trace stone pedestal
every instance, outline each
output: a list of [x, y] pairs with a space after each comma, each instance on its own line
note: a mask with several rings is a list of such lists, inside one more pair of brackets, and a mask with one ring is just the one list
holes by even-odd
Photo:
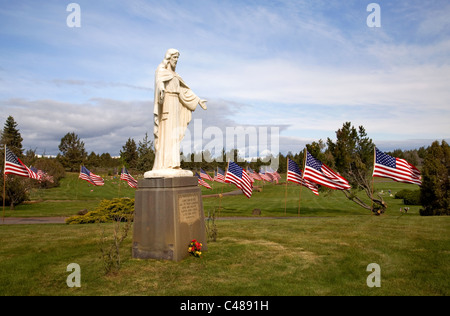
[[201, 191], [196, 177], [175, 177], [173, 178], [152, 178], [139, 180], [135, 196], [135, 206], [132, 257], [143, 259], [161, 259], [179, 261], [189, 255], [187, 248], [191, 240], [196, 239], [203, 244], [202, 251], [207, 249], [205, 225]]

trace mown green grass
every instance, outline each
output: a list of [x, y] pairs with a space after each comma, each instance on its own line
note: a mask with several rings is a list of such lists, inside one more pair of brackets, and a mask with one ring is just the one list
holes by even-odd
[[5, 216], [24, 217], [35, 217], [62, 216], [64, 217], [74, 215], [79, 211], [85, 209], [92, 210], [96, 208], [102, 199], [111, 199], [119, 197], [127, 197], [134, 198], [135, 189], [129, 187], [125, 181], [120, 180], [118, 176], [112, 177], [108, 176], [104, 178], [105, 182], [105, 186], [94, 186], [87, 182], [78, 178], [78, 173], [67, 173], [65, 178], [62, 179], [59, 187], [48, 189], [35, 189], [30, 192], [29, 197], [31, 200], [17, 206], [14, 210], [5, 209]]
[[[287, 187], [282, 181], [279, 185], [271, 184], [264, 184], [259, 181], [254, 184], [261, 190], [255, 190], [250, 200], [243, 195], [216, 197], [204, 197], [203, 202], [206, 215], [215, 210], [217, 216], [252, 216], [253, 209], [260, 209], [262, 217], [297, 216], [332, 216], [355, 215], [366, 215], [371, 213], [346, 199], [342, 192], [333, 190], [315, 196], [309, 189], [295, 185], [289, 182]], [[31, 201], [17, 206], [15, 210], [5, 209], [5, 217], [61, 216], [66, 217], [74, 215], [82, 209], [94, 210], [102, 199], [110, 199], [120, 197], [134, 197], [135, 190], [117, 177], [105, 177], [105, 186], [96, 187], [83, 180], [78, 179], [78, 173], [68, 173], [59, 187], [45, 190], [33, 190], [30, 195]], [[379, 192], [387, 202], [388, 206], [387, 213], [400, 215], [399, 211], [400, 207], [404, 207], [403, 200], [395, 199], [387, 193], [390, 188], [393, 197], [397, 191], [404, 189], [416, 190], [419, 186], [376, 179], [375, 186], [375, 192]], [[212, 182], [213, 190], [201, 187], [203, 196], [229, 192], [237, 189], [234, 185]], [[409, 214], [418, 214], [421, 206], [410, 206]], [[362, 192], [361, 197], [365, 198]]]
[[[211, 295], [437, 295], [450, 295], [450, 268], [448, 264], [450, 257], [450, 217], [421, 217], [407, 214], [403, 216], [369, 216], [303, 217], [290, 219], [228, 220], [216, 221], [219, 235], [217, 241], [208, 243], [208, 251], [200, 258], [189, 257], [179, 262], [155, 260], [139, 260], [131, 258], [131, 233], [122, 247], [122, 267], [116, 274], [104, 275], [98, 243], [103, 230], [112, 234], [112, 224], [66, 225], [62, 224], [0, 225], [0, 295], [192, 295], [196, 296]], [[65, 268], [71, 263], [78, 263], [81, 268], [81, 288], [70, 288], [65, 284], [68, 273]], [[365, 281], [369, 275], [365, 268], [371, 263], [378, 263], [381, 269], [381, 288], [369, 288]]]
[[[316, 197], [307, 189], [302, 187], [299, 213], [300, 186], [288, 184], [285, 201], [286, 185], [266, 184], [248, 200], [244, 195], [203, 198], [205, 214], [216, 209], [216, 215], [225, 216], [249, 217], [255, 208], [261, 209], [262, 216], [290, 217], [286, 219], [261, 218], [255, 219], [217, 220], [218, 240], [208, 244], [208, 250], [201, 259], [190, 257], [180, 262], [153, 260], [137, 260], [131, 258], [132, 231], [122, 246], [122, 267], [117, 273], [105, 275], [100, 257], [99, 241], [104, 230], [112, 237], [113, 224], [66, 225], [62, 224], [0, 225], [0, 295], [245, 295], [450, 295], [449, 280], [450, 230], [449, 217], [418, 217], [419, 206], [411, 206], [407, 214], [398, 212], [404, 201], [389, 197], [388, 190], [393, 194], [402, 189], [417, 189], [417, 186], [387, 181], [376, 181], [374, 190], [382, 195], [390, 207], [383, 216], [375, 216], [345, 198], [341, 192], [334, 191]], [[133, 197], [135, 191], [123, 182], [119, 188], [119, 179], [106, 179], [104, 187], [96, 187], [77, 179], [78, 174], [69, 174], [60, 187], [31, 193], [32, 199], [40, 202], [21, 205], [14, 211], [6, 210], [6, 216], [69, 216], [84, 208], [94, 209], [104, 198]], [[78, 263], [81, 268], [81, 288], [70, 288], [66, 285], [67, 267], [71, 263]], [[370, 288], [365, 284], [369, 273], [365, 269], [372, 262], [381, 266], [381, 288]], [[215, 183], [213, 191], [202, 188], [203, 195], [235, 190], [234, 186]]]
[[[220, 210], [220, 216], [251, 216], [254, 209], [261, 209], [261, 216], [277, 217], [282, 216], [333, 216], [356, 215], [369, 215], [371, 212], [359, 206], [355, 203], [347, 199], [341, 191], [332, 190], [322, 193], [318, 196], [314, 195], [309, 189], [292, 184], [289, 181], [287, 188], [284, 182], [277, 185], [272, 184], [258, 185], [262, 191], [254, 191], [251, 198], [248, 198], [243, 195], [229, 196], [222, 198], [209, 198], [203, 200], [205, 210], [215, 210], [218, 215]], [[399, 183], [392, 181], [378, 181], [375, 182], [375, 192], [381, 195], [388, 205], [387, 214], [401, 215], [399, 209], [405, 207], [402, 199], [395, 199], [395, 193], [403, 189], [417, 190], [418, 186], [410, 184]], [[410, 209], [408, 213], [418, 215], [420, 206], [407, 205]], [[369, 201], [362, 191], [359, 195], [370, 205]], [[388, 190], [391, 190], [391, 196], [389, 195]]]

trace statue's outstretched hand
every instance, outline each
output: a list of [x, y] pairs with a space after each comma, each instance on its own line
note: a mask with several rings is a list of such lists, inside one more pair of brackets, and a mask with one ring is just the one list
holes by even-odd
[[207, 100], [201, 100], [200, 99], [199, 104], [205, 111], [207, 109], [207, 105], [206, 104]]

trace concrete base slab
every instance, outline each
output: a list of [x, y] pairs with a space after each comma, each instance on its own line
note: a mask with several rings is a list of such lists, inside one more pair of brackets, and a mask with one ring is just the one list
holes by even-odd
[[163, 169], [159, 170], [154, 170], [148, 171], [144, 173], [144, 178], [163, 178], [182, 177], [191, 177], [193, 176], [193, 172], [189, 170], [177, 169]]

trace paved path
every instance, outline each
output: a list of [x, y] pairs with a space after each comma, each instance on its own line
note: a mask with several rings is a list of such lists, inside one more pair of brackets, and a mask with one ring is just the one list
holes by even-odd
[[220, 195], [224, 196], [228, 196], [237, 195], [243, 194], [241, 190], [239, 189], [237, 190], [226, 192], [219, 194], [212, 194], [202, 195], [202, 198], [204, 198], [219, 197]]
[[54, 224], [65, 223], [65, 221], [66, 217], [5, 217], [4, 219], [0, 219], [0, 225], [7, 224], [47, 224], [52, 223]]
[[[5, 217], [4, 220], [0, 218], [0, 225], [15, 224], [64, 224], [66, 217]], [[275, 217], [253, 216], [244, 216], [241, 217], [237, 216], [234, 217], [216, 217], [215, 221], [216, 220], [253, 220], [276, 219], [289, 219], [302, 218], [300, 217]]]
[[[65, 219], [68, 217], [5, 217], [4, 219], [0, 219], [0, 225], [7, 224], [58, 224], [65, 223]], [[295, 217], [269, 217], [253, 216], [251, 217], [217, 217], [216, 220], [239, 220], [260, 219], [276, 219], [291, 218]], [[242, 190], [233, 190], [235, 191], [226, 192], [222, 193], [222, 196], [233, 195], [237, 195], [242, 194]], [[219, 197], [219, 194], [213, 194], [209, 195], [203, 195], [202, 197], [204, 198]]]

